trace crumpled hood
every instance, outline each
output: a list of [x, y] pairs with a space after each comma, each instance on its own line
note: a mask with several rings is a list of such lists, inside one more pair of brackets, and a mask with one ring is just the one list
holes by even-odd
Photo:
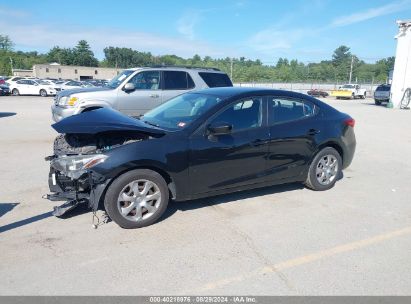
[[137, 119], [125, 115], [111, 108], [102, 108], [70, 116], [52, 125], [53, 128], [59, 133], [63, 134], [72, 133], [95, 134], [110, 131], [135, 131], [157, 137], [164, 135], [165, 131], [159, 128], [147, 124]]
[[86, 92], [94, 92], [103, 91], [114, 90], [110, 87], [94, 87], [90, 88], [76, 88], [64, 90], [59, 93], [58, 96], [63, 97], [61, 96], [66, 96], [79, 93]]

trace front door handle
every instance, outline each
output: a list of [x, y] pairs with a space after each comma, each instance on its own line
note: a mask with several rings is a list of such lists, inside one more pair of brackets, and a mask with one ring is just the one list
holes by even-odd
[[150, 97], [153, 98], [159, 98], [159, 95], [157, 94], [151, 94]]
[[320, 133], [320, 130], [314, 129], [310, 129], [307, 133], [307, 134], [312, 136], [317, 134]]

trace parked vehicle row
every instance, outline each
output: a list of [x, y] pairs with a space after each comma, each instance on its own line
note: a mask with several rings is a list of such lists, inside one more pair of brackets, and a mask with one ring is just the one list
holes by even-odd
[[41, 79], [34, 77], [27, 77], [13, 76], [15, 77], [0, 78], [0, 85], [8, 86], [9, 87], [8, 91], [14, 96], [23, 95], [37, 95], [45, 97], [46, 96], [54, 96], [59, 92], [65, 90], [84, 88], [97, 87], [102, 87], [106, 85], [107, 81], [103, 80], [94, 80], [80, 81], [70, 80], [48, 79]]

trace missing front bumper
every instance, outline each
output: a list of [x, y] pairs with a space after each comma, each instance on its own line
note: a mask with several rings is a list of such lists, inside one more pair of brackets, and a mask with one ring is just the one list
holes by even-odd
[[78, 179], [72, 179], [55, 170], [51, 166], [49, 176], [49, 188], [52, 193], [44, 195], [43, 198], [52, 201], [66, 201], [62, 205], [54, 207], [53, 215], [57, 216], [61, 216], [77, 207], [78, 205], [86, 203], [91, 210], [94, 211], [98, 210], [100, 200], [109, 182], [109, 180], [102, 179], [102, 176], [90, 171]]

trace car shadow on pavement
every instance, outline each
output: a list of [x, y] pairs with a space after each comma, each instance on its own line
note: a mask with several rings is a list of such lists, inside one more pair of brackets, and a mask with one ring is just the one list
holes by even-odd
[[0, 226], [0, 233], [1, 233], [17, 228], [30, 224], [34, 222], [39, 221], [52, 216], [52, 212], [48, 212], [44, 213], [28, 218], [12, 223], [2, 226]]
[[0, 203], [0, 217], [1, 217], [12, 210], [18, 205], [20, 204], [18, 203]]
[[14, 112], [0, 112], [0, 118], [8, 117], [16, 115], [16, 113]]
[[181, 202], [171, 201], [166, 211], [160, 219], [159, 222], [164, 220], [171, 216], [178, 211], [185, 211], [197, 209], [241, 200], [251, 198], [285, 192], [303, 189], [304, 185], [300, 183], [289, 183], [291, 184], [286, 184], [267, 187], [250, 190], [241, 191], [228, 194], [221, 195], [193, 200]]

